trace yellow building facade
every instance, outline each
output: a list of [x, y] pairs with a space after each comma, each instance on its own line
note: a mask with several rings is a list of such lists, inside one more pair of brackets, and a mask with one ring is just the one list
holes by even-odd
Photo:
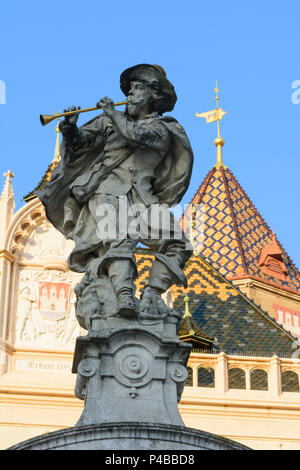
[[[7, 172], [0, 203], [0, 217], [5, 223], [1, 225], [0, 270], [1, 339], [0, 414], [0, 444], [2, 449], [34, 436], [75, 425], [82, 411], [83, 403], [74, 396], [75, 375], [71, 373], [72, 359], [76, 336], [85, 332], [80, 331], [74, 312], [74, 288], [81, 275], [68, 271], [66, 260], [73, 243], [65, 240], [47, 221], [41, 204], [35, 197], [15, 213], [12, 183], [12, 173]], [[193, 351], [189, 361], [189, 379], [180, 403], [180, 411], [186, 425], [228, 437], [256, 449], [300, 449], [300, 400], [299, 385], [300, 363], [296, 339], [252, 303], [229, 281], [224, 278], [205, 260], [196, 256], [187, 265], [186, 270], [189, 286], [184, 292], [177, 286], [166, 296], [166, 300], [184, 310], [183, 298], [189, 297], [188, 309], [197, 318], [197, 307], [193, 313], [195, 302], [207, 297], [207, 306], [216, 306], [211, 309], [212, 315], [220, 308], [224, 314], [230, 310], [228, 302], [235, 307], [237, 316], [244, 312], [246, 316], [262, 325], [254, 327], [259, 337], [267, 327], [274, 330], [279, 350], [278, 355], [271, 349], [247, 355], [246, 346], [238, 342], [241, 356], [233, 345], [235, 334], [232, 325], [236, 323], [235, 316], [229, 326], [229, 342], [235, 350], [232, 354], [223, 350]], [[136, 256], [140, 275], [136, 283], [139, 290], [146, 281], [152, 254], [141, 253]], [[266, 374], [260, 382], [259, 389], [253, 389], [253, 373], [256, 369]], [[217, 333], [220, 344], [228, 337]], [[285, 372], [293, 375], [286, 379]], [[285, 350], [289, 357], [283, 358]], [[213, 339], [218, 345], [218, 338]], [[235, 374], [232, 380], [232, 370]]]
[[[204, 179], [181, 219], [182, 225], [194, 245], [194, 255], [186, 264], [187, 289], [174, 285], [165, 296], [166, 303], [185, 313], [179, 334], [182, 341], [190, 341], [194, 345], [188, 364], [189, 375], [179, 406], [185, 425], [236, 440], [254, 449], [300, 450], [300, 273], [229, 169], [223, 164], [222, 149], [224, 142], [220, 135], [220, 120], [225, 113], [218, 106], [218, 90], [216, 86], [217, 109], [200, 115], [209, 122], [218, 121], [217, 162]], [[13, 174], [8, 170], [0, 200], [0, 346], [0, 448], [4, 449], [35, 436], [75, 425], [83, 410], [83, 402], [74, 396], [75, 376], [71, 372], [76, 336], [85, 334], [76, 321], [74, 288], [82, 276], [68, 269], [67, 258], [73, 246], [47, 220], [42, 205], [33, 192], [24, 198], [28, 202], [16, 212], [12, 183]], [[139, 276], [136, 282], [137, 296], [147, 281], [153, 257], [148, 250], [140, 250], [136, 255]], [[59, 162], [59, 132], [57, 127], [56, 155], [38, 186], [42, 186], [50, 179], [52, 170]]]

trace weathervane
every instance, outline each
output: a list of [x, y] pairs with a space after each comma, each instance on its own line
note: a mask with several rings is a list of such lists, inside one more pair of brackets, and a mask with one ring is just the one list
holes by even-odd
[[226, 112], [219, 108], [219, 98], [218, 94], [219, 92], [218, 86], [216, 80], [216, 87], [214, 90], [216, 93], [216, 109], [214, 110], [202, 113], [196, 113], [196, 116], [199, 117], [205, 118], [207, 123], [218, 121], [217, 122], [218, 137], [213, 141], [217, 148], [217, 160], [216, 167], [217, 169], [221, 167], [226, 168], [223, 163], [222, 156], [222, 148], [225, 142], [223, 138], [221, 137], [220, 132], [220, 121], [226, 113]]

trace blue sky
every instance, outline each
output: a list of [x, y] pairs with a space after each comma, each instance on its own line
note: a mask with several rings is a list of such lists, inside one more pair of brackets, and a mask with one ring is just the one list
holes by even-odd
[[[226, 142], [223, 152], [224, 162], [234, 174], [298, 267], [300, 267], [299, 235], [300, 227], [299, 207], [300, 143], [300, 105], [292, 103], [292, 95], [299, 99], [300, 95], [292, 86], [293, 82], [300, 80], [299, 59], [300, 30], [299, 26], [300, 0], [283, 1], [279, 0], [214, 0], [112, 0], [108, 2], [97, 0], [3, 0], [1, 6], [0, 54], [0, 79], [6, 84], [6, 104], [0, 104], [0, 177], [9, 168], [15, 173], [14, 186], [17, 208], [22, 206], [22, 197], [35, 187], [53, 157], [55, 138], [54, 122], [43, 128], [39, 122], [39, 114], [50, 114], [70, 105], [93, 106], [104, 94], [118, 101], [124, 99], [119, 87], [119, 75], [125, 68], [140, 63], [162, 64], [176, 89], [178, 101], [172, 114], [185, 127], [195, 153], [195, 163], [190, 187], [182, 202], [188, 203], [207, 173], [216, 162], [216, 150], [212, 142], [216, 136], [216, 125], [195, 117], [195, 112], [203, 112], [215, 108], [214, 89], [217, 78], [220, 90], [220, 104], [227, 112], [221, 123], [221, 132]], [[80, 124], [94, 115], [81, 115]]]

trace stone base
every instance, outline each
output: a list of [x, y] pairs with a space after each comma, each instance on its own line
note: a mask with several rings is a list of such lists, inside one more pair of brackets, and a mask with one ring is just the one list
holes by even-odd
[[75, 393], [78, 398], [85, 400], [84, 410], [76, 426], [97, 425], [120, 422], [145, 422], [149, 423], [182, 426], [183, 422], [178, 409], [178, 405], [187, 375], [186, 365], [190, 351], [191, 345], [182, 342], [175, 336], [167, 336], [165, 332], [160, 334], [142, 326], [134, 325], [126, 328], [95, 330], [90, 330], [86, 336], [77, 338], [72, 371], [77, 374]]
[[11, 447], [6, 450], [116, 450], [120, 451], [125, 450], [145, 450], [149, 451], [164, 450], [180, 451], [185, 450], [251, 450], [243, 445], [225, 438], [206, 432], [180, 426], [158, 424], [140, 423], [110, 423], [99, 425], [79, 426], [49, 433], [27, 440]]

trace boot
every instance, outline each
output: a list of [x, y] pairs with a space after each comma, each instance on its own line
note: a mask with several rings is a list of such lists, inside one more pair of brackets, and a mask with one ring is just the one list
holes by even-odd
[[117, 316], [120, 316], [126, 318], [137, 318], [138, 311], [132, 289], [126, 287], [121, 289], [118, 293]]
[[160, 319], [164, 318], [168, 315], [169, 311], [168, 307], [165, 304], [161, 296], [162, 291], [159, 289], [148, 285], [145, 286], [141, 297], [140, 306], [140, 313], [139, 318], [148, 319]]
[[138, 312], [135, 300], [134, 291], [134, 285], [133, 281], [135, 272], [135, 267], [131, 261], [126, 259], [113, 261], [109, 264], [108, 269], [108, 276], [111, 282], [117, 297], [117, 315], [122, 317], [129, 318], [136, 318]]

